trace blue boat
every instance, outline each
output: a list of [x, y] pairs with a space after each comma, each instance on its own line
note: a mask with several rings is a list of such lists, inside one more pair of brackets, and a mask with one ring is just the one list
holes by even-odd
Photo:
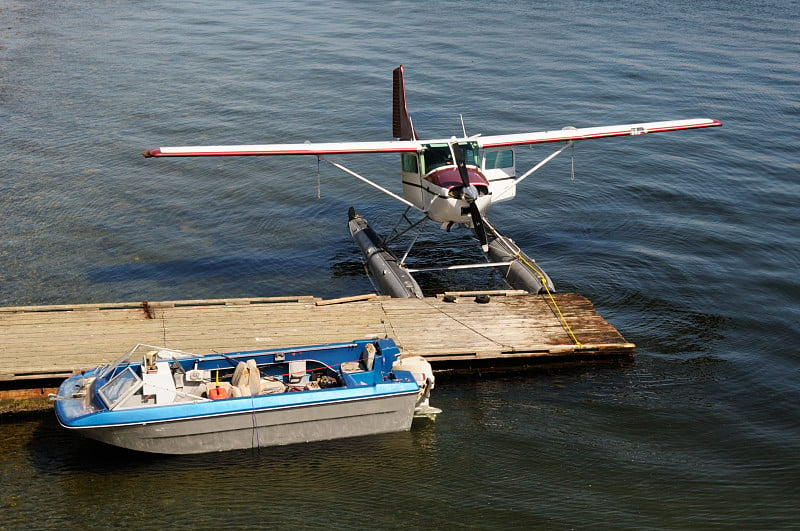
[[54, 399], [56, 416], [61, 425], [91, 439], [138, 451], [167, 454], [190, 454], [272, 446], [410, 430], [414, 415], [432, 417], [440, 411], [427, 403], [435, 382], [430, 365], [420, 356], [402, 357], [399, 349], [390, 338], [290, 348], [198, 355], [171, 349], [138, 344], [116, 362], [75, 375], [64, 381]]

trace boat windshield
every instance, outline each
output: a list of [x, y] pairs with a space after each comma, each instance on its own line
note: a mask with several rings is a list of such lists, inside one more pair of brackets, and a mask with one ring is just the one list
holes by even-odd
[[112, 376], [122, 369], [133, 363], [140, 363], [144, 360], [146, 356], [150, 356], [153, 361], [160, 361], [178, 359], [194, 358], [196, 355], [177, 350], [145, 344], [137, 344], [124, 355], [104, 368], [98, 376], [98, 378], [103, 378]]
[[134, 371], [131, 367], [126, 367], [126, 369], [115, 376], [98, 390], [98, 394], [105, 404], [108, 409], [112, 409], [123, 400], [138, 390], [142, 383], [142, 379]]

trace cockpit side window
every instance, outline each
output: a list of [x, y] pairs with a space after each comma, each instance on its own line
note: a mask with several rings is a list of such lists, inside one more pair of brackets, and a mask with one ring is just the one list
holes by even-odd
[[416, 154], [402, 153], [402, 171], [410, 173], [418, 173], [418, 167], [417, 158]]
[[485, 155], [484, 169], [488, 170], [506, 168], [514, 166], [514, 151], [510, 148], [509, 150], [495, 151], [488, 151]]

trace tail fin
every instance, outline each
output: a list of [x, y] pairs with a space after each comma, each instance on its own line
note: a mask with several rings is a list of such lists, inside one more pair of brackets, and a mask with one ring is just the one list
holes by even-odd
[[401, 65], [393, 71], [393, 137], [403, 140], [419, 140], [414, 128], [407, 110], [405, 92], [403, 73], [403, 66]]

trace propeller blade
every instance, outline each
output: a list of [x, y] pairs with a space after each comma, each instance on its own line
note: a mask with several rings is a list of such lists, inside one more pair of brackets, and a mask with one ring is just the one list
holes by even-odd
[[481, 247], [484, 253], [488, 252], [488, 239], [485, 225], [481, 214], [476, 202], [470, 202], [470, 213], [473, 223], [473, 229], [481, 245]]
[[465, 189], [470, 186], [469, 178], [466, 166], [463, 152], [460, 146], [456, 143], [451, 143], [450, 146], [454, 161], [457, 167]]
[[470, 215], [472, 219], [473, 229], [479, 241], [484, 252], [488, 252], [488, 240], [484, 222], [476, 201], [478, 197], [477, 189], [469, 183], [469, 177], [462, 149], [457, 143], [451, 143], [450, 146], [454, 161], [458, 169], [463, 185], [463, 189], [464, 199], [469, 202]]
[[471, 202], [475, 201], [477, 199], [478, 195], [477, 189], [470, 183], [463, 152], [460, 146], [456, 143], [451, 143], [450, 146], [452, 155], [462, 181], [464, 199]]

